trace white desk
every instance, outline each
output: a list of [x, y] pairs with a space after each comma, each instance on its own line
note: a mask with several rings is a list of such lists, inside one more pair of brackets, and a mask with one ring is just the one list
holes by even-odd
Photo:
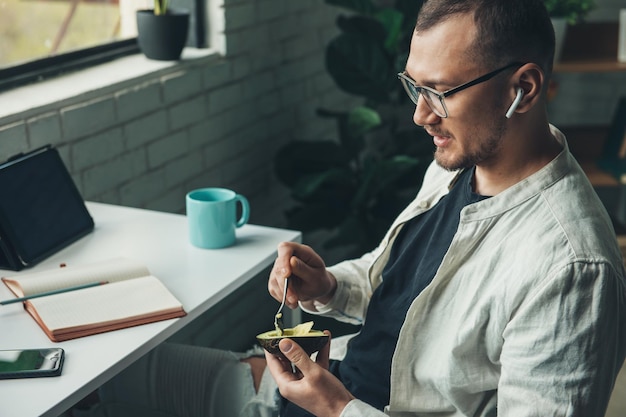
[[[186, 216], [96, 203], [88, 203], [88, 208], [97, 226], [92, 233], [29, 270], [33, 271], [58, 267], [62, 262], [68, 265], [87, 263], [119, 256], [134, 258], [144, 263], [171, 291], [183, 304], [188, 313], [185, 317], [57, 343], [52, 343], [19, 303], [0, 307], [0, 349], [31, 348], [58, 346], [66, 350], [66, 358], [63, 374], [59, 377], [13, 380], [0, 380], [0, 417], [58, 416], [96, 388], [210, 308], [271, 264], [275, 260], [277, 244], [282, 241], [300, 241], [301, 234], [295, 231], [248, 225], [238, 229], [236, 245], [226, 249], [206, 250], [195, 248], [188, 242]], [[0, 285], [0, 300], [14, 297], [4, 285]], [[0, 276], [16, 275], [14, 271], [0, 270]]]

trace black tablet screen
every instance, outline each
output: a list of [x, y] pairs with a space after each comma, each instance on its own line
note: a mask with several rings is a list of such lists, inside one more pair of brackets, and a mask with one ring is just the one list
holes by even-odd
[[93, 229], [93, 222], [76, 187], [56, 149], [48, 147], [7, 163], [0, 166], [0, 218], [4, 234], [15, 248], [24, 265], [36, 262], [52, 254]]

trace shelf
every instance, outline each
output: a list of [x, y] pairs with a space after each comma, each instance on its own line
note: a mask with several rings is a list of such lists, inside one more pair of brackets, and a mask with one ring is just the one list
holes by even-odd
[[619, 29], [619, 22], [596, 22], [594, 23], [584, 23], [568, 26], [562, 52], [561, 60], [554, 65], [554, 73], [575, 72], [613, 72], [626, 71], [626, 63], [617, 61], [617, 56]]
[[613, 72], [626, 71], [626, 62], [610, 61], [603, 61], [599, 60], [595, 61], [585, 60], [586, 61], [581, 60], [579, 61], [568, 61], [556, 63], [553, 70], [555, 73], [594, 72]]

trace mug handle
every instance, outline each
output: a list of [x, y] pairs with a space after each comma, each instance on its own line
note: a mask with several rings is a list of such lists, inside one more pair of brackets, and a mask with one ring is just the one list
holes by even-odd
[[238, 194], [237, 193], [235, 197], [236, 201], [240, 202], [242, 207], [242, 211], [240, 219], [238, 220], [236, 224], [236, 228], [239, 228], [246, 224], [249, 220], [250, 208], [247, 198], [242, 195]]

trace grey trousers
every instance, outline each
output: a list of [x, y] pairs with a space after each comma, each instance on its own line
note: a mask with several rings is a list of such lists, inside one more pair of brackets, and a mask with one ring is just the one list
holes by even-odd
[[278, 396], [274, 380], [266, 368], [258, 393], [256, 393], [249, 365], [240, 361], [242, 358], [264, 354], [259, 350], [254, 349], [245, 353], [238, 353], [202, 347], [166, 343], [159, 346], [101, 387], [99, 392], [101, 400], [99, 414], [108, 417], [144, 416], [155, 417], [278, 417]]
[[[268, 369], [264, 371], [258, 393], [255, 392], [250, 366], [240, 360], [252, 356], [263, 356], [263, 350], [258, 346], [244, 353], [238, 353], [204, 347], [168, 343], [164, 343], [153, 350], [101, 387], [99, 392], [102, 404], [87, 417], [278, 417], [279, 410], [277, 386]], [[340, 360], [345, 356], [348, 342], [353, 335], [347, 335], [332, 339], [329, 358]]]

